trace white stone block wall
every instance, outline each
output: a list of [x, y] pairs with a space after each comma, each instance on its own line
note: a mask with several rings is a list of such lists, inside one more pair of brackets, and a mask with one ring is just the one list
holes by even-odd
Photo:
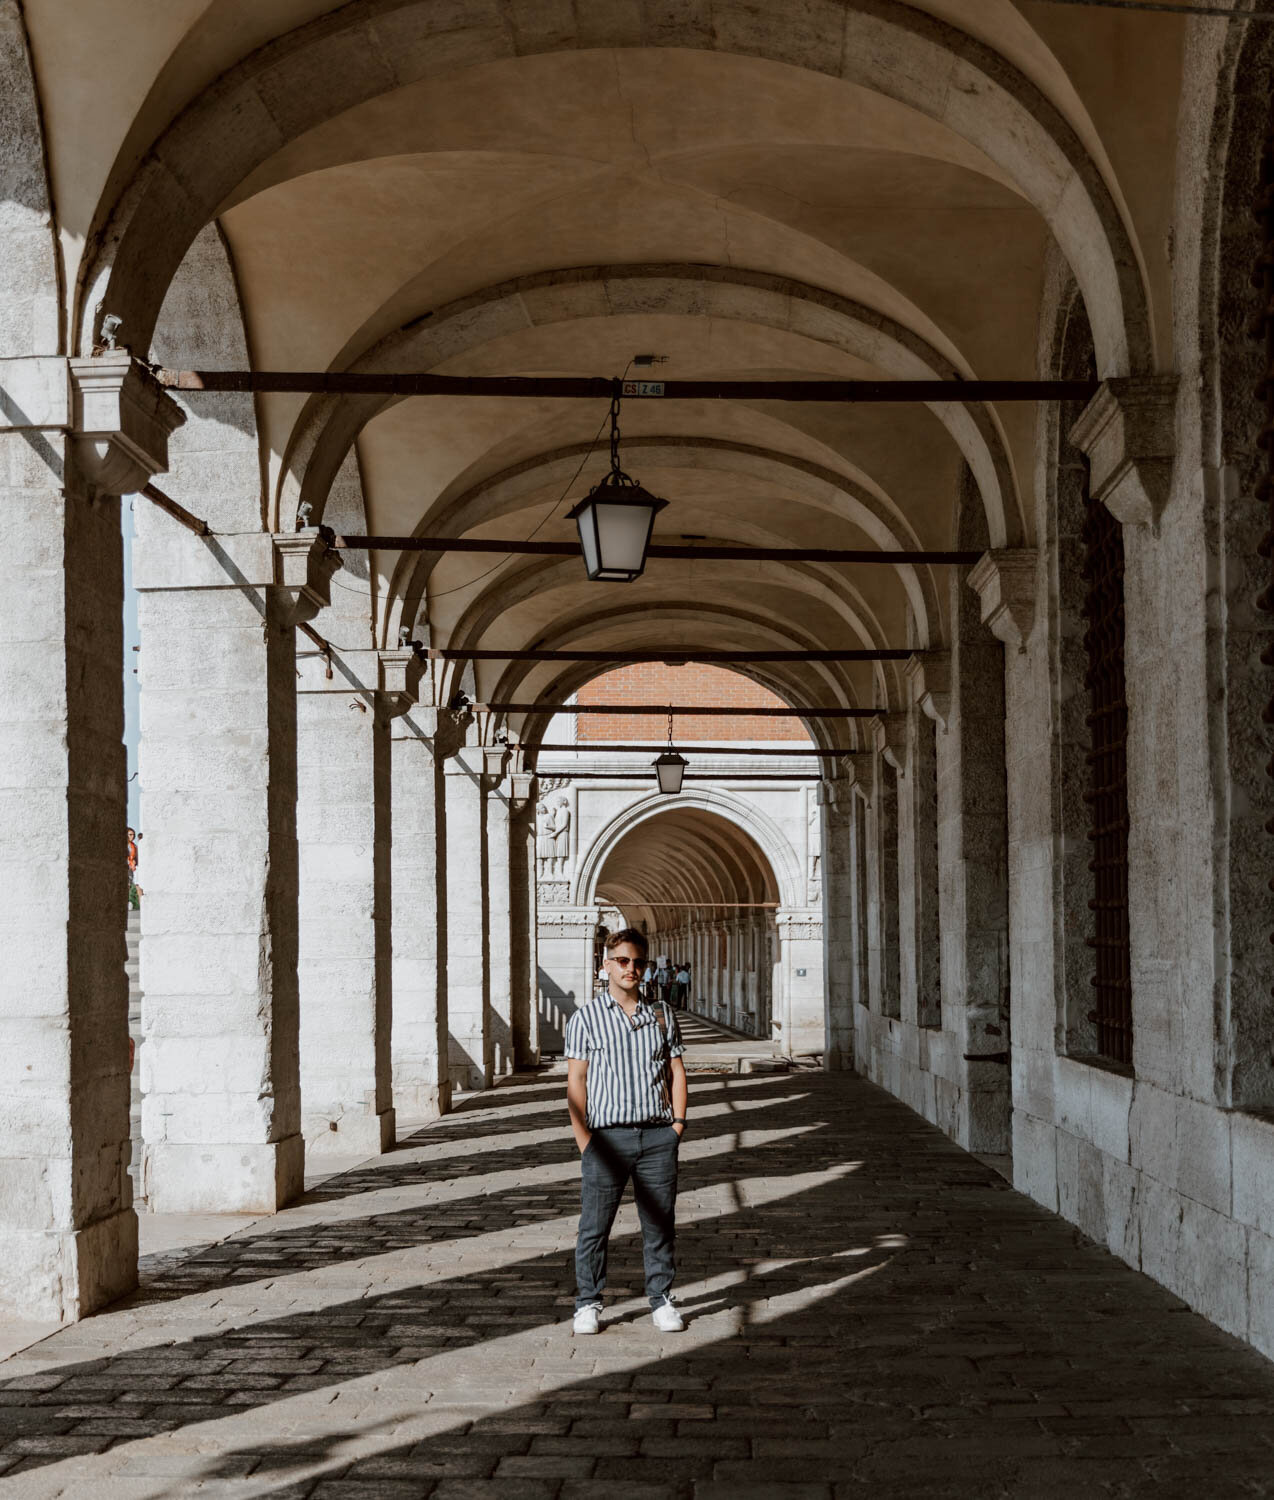
[[436, 711], [416, 708], [392, 723], [392, 915], [392, 1095], [397, 1113], [405, 1119], [429, 1118], [448, 1111], [452, 1094], [448, 1060], [446, 816], [442, 763], [436, 744]]
[[506, 1075], [513, 1070], [515, 1047], [513, 1021], [513, 1005], [515, 948], [511, 883], [512, 789], [508, 780], [491, 784], [491, 777], [484, 788], [485, 808], [484, 829], [488, 883], [486, 902], [489, 918], [488, 946], [490, 982], [490, 1000], [487, 1023], [490, 1034], [488, 1048], [493, 1078]]
[[[146, 893], [142, 917], [144, 1179], [149, 1207], [156, 1212], [271, 1212], [301, 1192], [303, 1172], [298, 1052], [296, 774], [296, 669], [291, 597], [272, 586], [232, 586], [214, 551], [157, 511], [140, 517], [139, 544], [155, 533], [149, 561], [138, 565], [142, 731], [139, 770], [147, 850]], [[163, 563], [188, 562], [195, 577], [221, 578], [221, 587], [165, 587]]]
[[456, 1087], [469, 1090], [489, 1087], [492, 1081], [492, 1035], [488, 1014], [491, 992], [488, 847], [486, 833], [487, 798], [483, 785], [484, 765], [482, 751], [464, 748], [446, 762], [444, 775], [447, 902], [447, 986], [451, 1080]]
[[373, 682], [359, 692], [346, 681], [327, 680], [321, 662], [312, 659], [303, 665], [297, 711], [298, 771], [300, 1066], [303, 1134], [307, 1153], [374, 1154], [388, 1150], [394, 1139], [390, 1043], [392, 1006], [391, 901], [391, 725]]
[[136, 1285], [137, 1223], [131, 1204], [127, 1011], [123, 928], [126, 897], [122, 663], [122, 558], [118, 500], [90, 500], [77, 476], [62, 432], [30, 430], [0, 434], [0, 501], [4, 508], [8, 573], [0, 598], [0, 862], [5, 898], [0, 913], [5, 955], [0, 990], [0, 1311], [21, 1317], [81, 1317]]

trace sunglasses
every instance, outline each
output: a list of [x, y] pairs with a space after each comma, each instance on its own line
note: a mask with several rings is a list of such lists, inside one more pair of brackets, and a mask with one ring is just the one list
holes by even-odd
[[623, 968], [636, 967], [643, 961], [639, 959], [625, 956], [620, 957], [608, 957], [606, 961], [616, 963]]

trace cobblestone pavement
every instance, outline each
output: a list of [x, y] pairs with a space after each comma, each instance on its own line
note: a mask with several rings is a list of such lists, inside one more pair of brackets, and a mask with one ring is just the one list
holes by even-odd
[[643, 1304], [635, 1217], [627, 1206], [618, 1224], [605, 1332], [574, 1340], [569, 1325], [578, 1164], [564, 1121], [561, 1077], [518, 1078], [419, 1133], [389, 1156], [328, 1180], [298, 1206], [202, 1250], [149, 1258], [141, 1292], [108, 1313], [62, 1331], [0, 1365], [0, 1494], [30, 1497], [289, 1496], [523, 1500], [837, 1500], [848, 1496], [1274, 1495], [1274, 1367], [1024, 1198], [881, 1091], [856, 1078], [800, 1073], [698, 1080], [683, 1155], [679, 1293], [692, 1325], [683, 1336], [656, 1334]]

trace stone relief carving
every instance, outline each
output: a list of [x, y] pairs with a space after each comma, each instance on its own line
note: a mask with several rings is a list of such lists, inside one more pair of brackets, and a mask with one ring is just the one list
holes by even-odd
[[570, 893], [569, 882], [562, 881], [540, 880], [537, 886], [538, 899], [541, 905], [548, 905], [561, 906], [569, 903]]
[[[536, 814], [537, 828], [536, 842], [537, 856], [537, 871], [540, 881], [569, 877], [571, 863], [571, 829], [572, 817], [568, 797], [560, 796], [551, 806], [544, 797], [537, 804]], [[540, 784], [541, 793], [545, 791], [547, 782], [564, 781], [564, 778], [545, 778]]]
[[541, 876], [545, 873], [546, 863], [552, 860], [555, 848], [552, 827], [552, 817], [547, 803], [541, 800], [536, 805], [536, 825], [537, 829], [536, 844], [538, 867]]

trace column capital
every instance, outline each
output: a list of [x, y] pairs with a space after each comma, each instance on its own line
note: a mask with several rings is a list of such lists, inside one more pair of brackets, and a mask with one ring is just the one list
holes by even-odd
[[101, 493], [120, 495], [139, 490], [168, 467], [168, 436], [187, 419], [179, 404], [163, 389], [148, 368], [122, 350], [94, 358], [69, 359], [71, 441], [77, 465], [86, 481]]
[[850, 775], [821, 780], [818, 789], [818, 803], [828, 818], [847, 818], [851, 812], [855, 795], [854, 786], [856, 774], [851, 768]]
[[1174, 374], [1106, 379], [1070, 431], [1070, 441], [1088, 456], [1090, 464], [1090, 492], [1123, 524], [1156, 525], [1170, 492], [1176, 445], [1175, 425], [1178, 376]]
[[875, 752], [881, 755], [901, 775], [905, 775], [906, 761], [906, 733], [907, 717], [905, 713], [889, 712], [879, 714], [869, 722]]
[[971, 570], [967, 582], [981, 597], [981, 621], [1006, 645], [1024, 651], [1034, 623], [1036, 580], [1036, 553], [1034, 549], [1001, 549], [987, 552]]
[[841, 762], [847, 770], [846, 782], [854, 791], [856, 795], [861, 795], [870, 805], [874, 788], [874, 751], [863, 751], [843, 756]]
[[508, 745], [482, 746], [482, 769], [485, 780], [485, 789], [489, 790], [504, 778], [510, 759], [510, 753]]
[[275, 533], [272, 538], [274, 558], [274, 585], [291, 596], [292, 606], [288, 622], [292, 626], [310, 621], [330, 602], [330, 579], [342, 565], [339, 552], [330, 544], [331, 533], [319, 526], [290, 533]]
[[528, 806], [533, 806], [535, 799], [535, 774], [526, 772], [513, 772], [509, 775], [510, 791], [510, 799], [516, 811], [525, 811]]
[[944, 651], [928, 650], [913, 654], [903, 668], [904, 677], [909, 684], [912, 702], [916, 703], [924, 714], [938, 725], [945, 734], [948, 726], [951, 696], [951, 653]]
[[[447, 761], [445, 769], [447, 775], [463, 775], [481, 779], [483, 790], [488, 791], [504, 777], [510, 760], [510, 748], [506, 745], [485, 745], [465, 744], [462, 737], [460, 742], [445, 750]], [[450, 716], [444, 713], [440, 717], [438, 741], [442, 741], [444, 721]]]
[[384, 709], [389, 717], [394, 718], [404, 715], [418, 702], [420, 683], [426, 664], [420, 652], [409, 646], [400, 648], [378, 650], [378, 683]]

